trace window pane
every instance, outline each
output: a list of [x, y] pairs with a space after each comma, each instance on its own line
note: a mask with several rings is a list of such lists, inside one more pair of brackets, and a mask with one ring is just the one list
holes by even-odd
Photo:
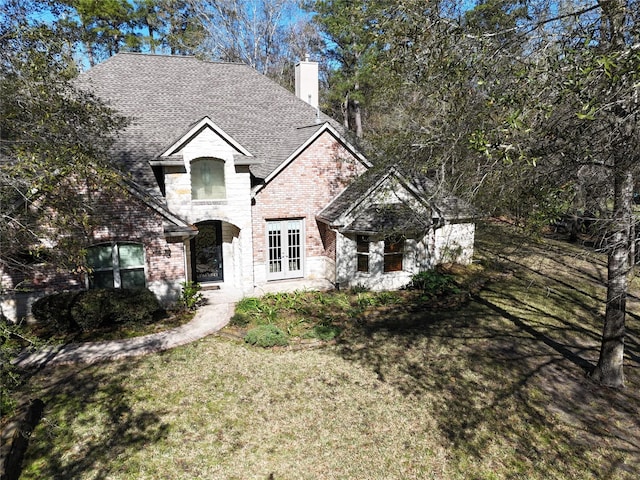
[[386, 239], [385, 241], [384, 248], [384, 252], [387, 253], [395, 253], [402, 252], [403, 250], [404, 241], [402, 239], [398, 240], [395, 241], [390, 239]]
[[300, 233], [301, 225], [301, 221], [289, 221], [288, 230], [288, 251], [289, 263], [288, 265], [289, 271], [297, 271], [301, 270], [301, 237]]
[[368, 253], [369, 251], [369, 239], [367, 236], [357, 235], [357, 252], [364, 253]]
[[87, 250], [87, 262], [88, 266], [95, 270], [102, 269], [108, 269], [112, 268], [112, 245], [99, 245], [91, 247]]
[[360, 272], [368, 272], [369, 270], [369, 257], [368, 255], [358, 254], [357, 257], [357, 271]]
[[146, 287], [144, 269], [133, 269], [131, 270], [120, 270], [121, 284], [122, 288], [131, 288]]
[[192, 162], [191, 167], [191, 175], [192, 199], [198, 200], [201, 199], [221, 199], [226, 197], [226, 193], [224, 173], [224, 161], [215, 159], [200, 159]]
[[144, 266], [144, 253], [143, 246], [139, 244], [118, 244], [119, 262], [120, 269]]
[[91, 288], [114, 288], [114, 280], [113, 271], [96, 271], [91, 275], [90, 280], [90, 284]]
[[282, 272], [282, 252], [281, 237], [280, 222], [268, 223], [268, 240], [269, 262], [269, 272], [273, 273]]
[[384, 272], [402, 271], [402, 264], [403, 254], [389, 254], [384, 256]]

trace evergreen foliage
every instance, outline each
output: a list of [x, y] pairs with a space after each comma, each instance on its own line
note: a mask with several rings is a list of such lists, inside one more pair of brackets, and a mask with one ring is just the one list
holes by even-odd
[[132, 323], [150, 323], [162, 309], [155, 295], [148, 288], [137, 289], [99, 289], [75, 292], [60, 292], [39, 299], [33, 306], [32, 312], [37, 322], [53, 323], [68, 332], [79, 331], [86, 331], [115, 324]]

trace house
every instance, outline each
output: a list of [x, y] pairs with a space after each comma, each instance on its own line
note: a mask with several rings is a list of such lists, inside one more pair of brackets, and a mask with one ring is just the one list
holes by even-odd
[[[166, 302], [176, 298], [184, 281], [193, 280], [204, 285], [250, 295], [262, 287], [294, 279], [315, 280], [340, 287], [359, 286], [394, 289], [405, 285], [413, 274], [443, 261], [470, 262], [473, 251], [474, 226], [470, 209], [456, 198], [431, 199], [436, 188], [426, 180], [407, 179], [395, 169], [377, 170], [346, 138], [341, 126], [318, 110], [318, 65], [305, 60], [296, 65], [296, 96], [246, 65], [204, 61], [191, 57], [120, 53], [80, 75], [79, 85], [94, 92], [131, 121], [113, 148], [113, 162], [128, 175], [128, 196], [113, 200], [108, 209], [111, 216], [92, 236], [87, 247], [87, 262], [93, 272], [86, 277], [69, 277], [67, 286], [58, 280], [57, 288], [147, 286]], [[17, 309], [14, 298], [5, 297], [3, 312]], [[51, 288], [53, 283], [44, 278], [39, 283], [41, 292]], [[6, 291], [15, 286], [6, 275], [2, 278]]]

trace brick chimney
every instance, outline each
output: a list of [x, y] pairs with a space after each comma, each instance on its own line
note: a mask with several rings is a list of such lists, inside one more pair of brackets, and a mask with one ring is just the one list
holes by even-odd
[[316, 62], [309, 61], [309, 57], [307, 54], [304, 61], [300, 61], [295, 67], [295, 92], [296, 96], [317, 109], [319, 106], [319, 97], [318, 63]]

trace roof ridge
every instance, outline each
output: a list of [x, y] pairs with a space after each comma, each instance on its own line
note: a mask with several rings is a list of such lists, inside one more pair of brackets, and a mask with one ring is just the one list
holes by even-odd
[[228, 65], [232, 65], [245, 66], [253, 69], [249, 64], [240, 61], [236, 62], [230, 61], [216, 60], [201, 58], [195, 55], [186, 55], [163, 53], [137, 52], [127, 51], [121, 51], [109, 57], [105, 61], [118, 56], [129, 55], [147, 57], [163, 57], [181, 60], [191, 59], [206, 63]]

